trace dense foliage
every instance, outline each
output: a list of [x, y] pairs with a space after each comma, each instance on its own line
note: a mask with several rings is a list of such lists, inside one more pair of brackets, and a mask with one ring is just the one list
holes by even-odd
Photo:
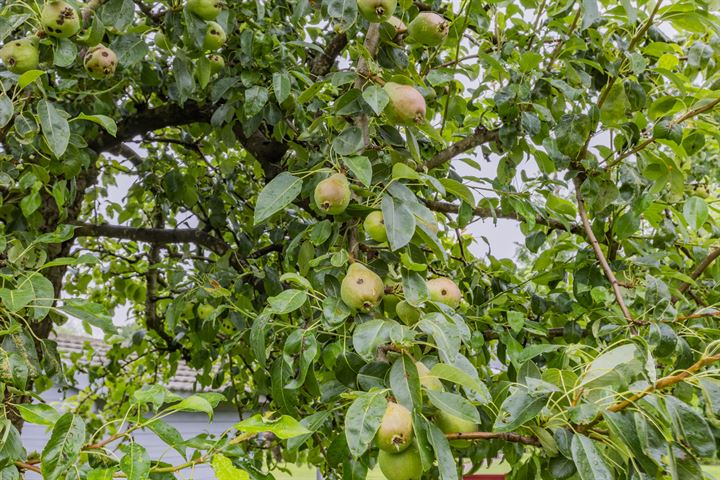
[[[275, 0], [253, 2], [106, 0], [56, 2], [6, 0], [0, 11], [0, 142], [0, 425], [0, 479], [16, 479], [33, 470], [48, 479], [181, 478], [197, 464], [210, 463], [218, 478], [268, 478], [284, 461], [317, 466], [327, 478], [362, 479], [378, 463], [389, 480], [428, 478], [454, 479], [488, 461], [505, 458], [515, 479], [704, 478], [699, 464], [715, 458], [720, 429], [719, 327], [720, 180], [718, 120], [720, 43], [718, 1], [538, 0], [505, 1]], [[468, 226], [479, 219], [517, 220], [525, 237], [516, 261], [473, 257]], [[223, 436], [184, 438], [164, 418], [178, 411], [212, 412], [220, 402], [231, 402], [245, 420]], [[111, 345], [105, 365], [90, 362], [91, 352], [61, 362], [53, 337], [70, 316]], [[188, 460], [176, 466], [153, 459], [132, 434], [149, 428]], [[163, 388], [181, 361], [198, 370], [198, 394], [183, 399]], [[74, 385], [82, 373], [91, 384], [64, 405], [45, 405], [39, 394], [55, 385]], [[25, 451], [19, 433], [28, 421], [51, 430], [43, 452]], [[484, 159], [497, 163], [497, 175], [488, 176]]]

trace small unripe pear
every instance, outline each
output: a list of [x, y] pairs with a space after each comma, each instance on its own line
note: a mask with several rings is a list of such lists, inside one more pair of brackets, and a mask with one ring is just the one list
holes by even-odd
[[382, 243], [387, 241], [387, 233], [384, 221], [383, 213], [380, 211], [374, 211], [367, 215], [364, 221], [363, 226], [368, 236], [378, 243]]
[[188, 0], [187, 7], [189, 11], [206, 21], [213, 20], [218, 16], [224, 6], [223, 2], [219, 0]]
[[322, 213], [332, 215], [337, 215], [343, 213], [349, 204], [351, 195], [350, 185], [345, 175], [337, 173], [319, 182], [314, 191], [314, 198], [317, 205]]
[[222, 70], [225, 66], [225, 62], [224, 57], [218, 54], [211, 54], [207, 56], [207, 58], [210, 64], [210, 68], [212, 73], [216, 73]]
[[357, 3], [359, 11], [369, 22], [376, 23], [380, 23], [389, 19], [392, 15], [397, 6], [397, 0], [358, 0]]
[[422, 95], [418, 90], [411, 86], [391, 82], [387, 82], [384, 86], [385, 91], [389, 97], [389, 101], [386, 107], [385, 112], [389, 120], [396, 125], [411, 125], [423, 122], [425, 118], [426, 110], [426, 103]]
[[[434, 417], [436, 425], [445, 433], [468, 433], [477, 431], [477, 425], [474, 423], [440, 410]], [[466, 440], [455, 440], [450, 442], [451, 445], [458, 447], [466, 447], [470, 445], [470, 441]]]
[[203, 49], [214, 51], [220, 49], [225, 43], [227, 39], [227, 36], [223, 28], [217, 23], [212, 21], [208, 23], [203, 43]]
[[104, 78], [112, 76], [116, 69], [118, 63], [116, 54], [110, 49], [102, 45], [97, 45], [89, 50], [84, 57], [84, 66], [90, 75], [96, 78]]
[[206, 303], [203, 303], [197, 307], [197, 312], [198, 316], [201, 320], [205, 320], [208, 319], [213, 312], [215, 308], [211, 305]]
[[457, 308], [459, 305], [462, 298], [462, 295], [459, 288], [450, 278], [440, 277], [427, 281], [427, 286], [430, 297], [433, 301], [446, 304], [452, 308]]
[[411, 305], [406, 301], [402, 301], [397, 304], [396, 308], [396, 312], [399, 319], [404, 323], [409, 326], [411, 326], [417, 323], [419, 319], [421, 314], [420, 310], [415, 307]]
[[410, 411], [403, 406], [393, 402], [389, 402], [377, 433], [376, 438], [378, 447], [382, 450], [393, 453], [398, 453], [403, 451], [410, 446], [413, 436], [412, 415]]
[[8, 70], [13, 73], [20, 74], [37, 68], [39, 64], [39, 51], [37, 46], [37, 42], [35, 38], [28, 37], [23, 39], [14, 40], [8, 43], [0, 49], [0, 58]]
[[41, 23], [45, 32], [50, 36], [61, 38], [68, 38], [76, 34], [81, 29], [81, 22], [80, 17], [75, 9], [70, 5], [63, 1], [50, 1], [45, 4], [41, 13]]
[[415, 364], [416, 366], [420, 383], [425, 389], [433, 391], [443, 391], [444, 389], [443, 385], [440, 379], [435, 376], [433, 376], [427, 366], [419, 361]]
[[352, 263], [349, 268], [346, 275], [341, 282], [341, 298], [344, 303], [352, 309], [367, 312], [377, 306], [383, 298], [384, 292], [384, 285], [382, 279], [375, 273], [366, 267], [359, 263]]
[[407, 41], [413, 43], [418, 43], [427, 46], [436, 46], [441, 44], [447, 36], [449, 29], [449, 24], [443, 17], [433, 12], [420, 12], [410, 23], [408, 27], [408, 34]]
[[420, 480], [423, 472], [421, 457], [415, 444], [400, 453], [390, 453], [380, 449], [378, 457], [378, 465], [381, 471], [387, 480]]

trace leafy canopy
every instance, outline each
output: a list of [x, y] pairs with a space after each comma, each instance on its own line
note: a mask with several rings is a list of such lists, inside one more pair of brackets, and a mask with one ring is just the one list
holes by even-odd
[[[390, 400], [410, 412], [413, 438], [407, 454], [382, 452], [380, 466], [390, 480], [421, 471], [424, 478], [453, 479], [503, 457], [517, 479], [704, 478], [699, 464], [716, 457], [720, 406], [718, 327], [720, 289], [718, 124], [720, 40], [717, 1], [625, 1], [569, 0], [382, 2], [382, 9], [361, 0], [364, 15], [396, 14], [394, 20], [369, 24], [353, 0], [190, 1], [98, 0], [47, 3], [9, 0], [0, 9], [0, 144], [0, 439], [0, 478], [16, 479], [30, 470], [48, 479], [181, 478], [200, 464], [209, 464], [218, 478], [270, 478], [283, 461], [317, 466], [327, 478], [364, 479], [379, 457], [375, 438]], [[524, 238], [515, 261], [476, 255], [470, 227], [481, 219], [517, 221]], [[171, 424], [176, 411], [213, 414], [222, 401], [234, 405], [244, 420], [220, 436], [186, 437]], [[99, 365], [90, 351], [61, 361], [55, 340], [69, 317], [111, 345]], [[198, 393], [184, 398], [164, 388], [182, 361], [197, 371]], [[149, 429], [186, 460], [176, 465], [151, 456], [134, 434]], [[45, 404], [38, 395], [55, 385], [76, 385], [84, 376], [90, 384], [62, 405]], [[19, 434], [27, 422], [46, 426], [50, 432], [42, 452], [26, 451]], [[409, 105], [397, 106], [399, 91]]]

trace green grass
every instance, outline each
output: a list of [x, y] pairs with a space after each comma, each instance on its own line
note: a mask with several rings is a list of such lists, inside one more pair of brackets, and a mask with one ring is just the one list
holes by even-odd
[[[290, 473], [274, 473], [276, 480], [315, 480], [316, 476], [315, 469], [311, 468], [292, 465], [286, 465]], [[496, 474], [499, 473], [508, 473], [509, 467], [506, 463], [495, 464], [490, 467], [485, 469], [481, 469], [478, 473]], [[712, 475], [719, 480], [720, 480], [720, 465], [703, 466], [704, 471]], [[369, 473], [367, 480], [385, 480], [383, 476], [377, 469]]]

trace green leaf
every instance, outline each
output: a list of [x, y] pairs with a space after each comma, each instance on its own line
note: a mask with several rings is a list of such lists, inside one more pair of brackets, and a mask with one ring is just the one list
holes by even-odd
[[603, 353], [594, 359], [586, 371], [580, 386], [618, 386], [626, 384], [636, 373], [642, 369], [642, 363], [639, 358], [639, 353], [635, 344], [630, 344], [621, 345]]
[[206, 413], [212, 420], [213, 414], [213, 407], [209, 401], [197, 394], [185, 398], [178, 403], [169, 407], [166, 411], [185, 411]]
[[276, 435], [278, 438], [285, 439], [293, 438], [302, 435], [312, 433], [299, 422], [290, 416], [284, 415], [279, 418], [273, 419], [264, 417], [259, 413], [233, 426], [240, 432], [247, 433], [253, 433], [270, 432]]
[[444, 363], [437, 363], [431, 370], [432, 375], [441, 379], [449, 381], [474, 391], [479, 394], [485, 403], [489, 403], [491, 400], [491, 396], [485, 384], [480, 381], [479, 378], [474, 377], [455, 366]]
[[613, 476], [608, 467], [605, 461], [592, 440], [581, 434], [575, 434], [572, 439], [571, 446], [572, 457], [577, 469], [581, 480], [613, 480]]
[[53, 51], [53, 64], [59, 67], [68, 67], [74, 63], [78, 55], [77, 45], [71, 39], [57, 39]]
[[371, 185], [373, 172], [370, 160], [364, 156], [353, 156], [351, 157], [343, 157], [342, 160], [345, 165], [355, 176], [363, 184], [368, 187]]
[[502, 404], [494, 425], [494, 430], [502, 432], [508, 432], [513, 431], [519, 427], [537, 416], [537, 415], [545, 406], [547, 402], [547, 395], [532, 396], [526, 388], [519, 388], [504, 400]]
[[349, 317], [352, 312], [350, 309], [340, 298], [328, 296], [323, 301], [322, 307], [323, 309], [323, 317], [329, 326], [334, 327], [341, 325], [347, 317]]
[[381, 206], [389, 244], [393, 252], [407, 245], [414, 235], [416, 224], [415, 216], [400, 201], [389, 195], [385, 194], [382, 199]]
[[42, 131], [49, 148], [56, 158], [60, 158], [65, 152], [69, 144], [70, 132], [69, 124], [67, 120], [63, 115], [65, 112], [56, 108], [51, 102], [43, 99], [38, 102], [37, 107], [37, 113], [39, 118]]
[[174, 449], [184, 458], [186, 458], [186, 448], [182, 441], [184, 441], [181, 434], [177, 428], [161, 419], [156, 419], [145, 425], [146, 427], [158, 436], [161, 440]]
[[87, 115], [82, 113], [74, 119], [90, 121], [99, 125], [103, 127], [108, 133], [114, 137], [117, 133], [117, 126], [114, 120], [108, 116], [96, 114], [94, 115]]
[[346, 129], [333, 139], [332, 144], [333, 150], [339, 155], [344, 156], [351, 155], [364, 148], [364, 143], [362, 130], [359, 127], [351, 126]]
[[449, 443], [444, 434], [436, 425], [428, 422], [426, 424], [428, 432], [428, 439], [434, 450], [438, 465], [439, 476], [440, 480], [458, 480], [458, 471], [456, 462], [451, 450]]
[[364, 393], [354, 400], [349, 408], [345, 417], [345, 434], [349, 450], [352, 456], [356, 458], [361, 456], [370, 446], [380, 425], [387, 406], [387, 401], [383, 392], [372, 391], [372, 392]]
[[244, 110], [247, 117], [252, 117], [260, 113], [269, 99], [269, 94], [267, 88], [256, 85], [245, 91], [245, 97]]
[[259, 224], [277, 212], [288, 206], [301, 192], [303, 180], [287, 172], [282, 172], [263, 188], [258, 197], [254, 215], [254, 226]]
[[476, 204], [474, 196], [471, 190], [467, 186], [456, 180], [449, 178], [443, 178], [439, 180], [443, 186], [447, 191], [449, 193], [473, 207], [475, 207]]
[[155, 409], [159, 409], [163, 404], [176, 402], [181, 400], [181, 397], [171, 392], [164, 386], [157, 384], [151, 385], [144, 385], [141, 389], [137, 390], [133, 393], [133, 403], [138, 403], [143, 405], [152, 404]]
[[60, 413], [50, 406], [43, 403], [38, 403], [36, 404], [22, 404], [17, 406], [17, 410], [26, 422], [40, 425], [53, 426], [60, 417]]
[[422, 404], [421, 396], [420, 383], [416, 365], [408, 355], [403, 354], [401, 358], [397, 359], [393, 364], [390, 370], [389, 382], [394, 396], [397, 402], [411, 411], [416, 408], [421, 408]]
[[332, 19], [337, 20], [343, 28], [347, 28], [354, 23], [357, 15], [357, 2], [353, 0], [323, 0], [323, 5], [324, 9]]
[[273, 313], [280, 315], [286, 314], [294, 311], [301, 307], [307, 301], [307, 292], [295, 289], [288, 289], [276, 296], [267, 298]]
[[230, 459], [219, 453], [212, 456], [211, 465], [217, 479], [218, 480], [249, 480], [250, 478], [249, 474], [245, 471], [235, 467]]
[[273, 73], [273, 91], [275, 96], [278, 103], [283, 103], [289, 96], [291, 92], [291, 79], [290, 75], [285, 71]]
[[431, 403], [440, 410], [449, 414], [470, 422], [480, 423], [482, 420], [478, 411], [468, 400], [458, 394], [447, 392], [428, 390], [426, 392]]
[[597, 0], [582, 0], [583, 11], [583, 15], [582, 28], [585, 29], [592, 25], [600, 16], [599, 10], [598, 9]]
[[525, 324], [525, 315], [520, 312], [514, 311], [508, 311], [507, 313], [508, 323], [511, 328], [513, 332], [518, 333], [522, 330]]
[[132, 443], [123, 447], [125, 454], [121, 459], [119, 464], [121, 472], [125, 473], [127, 480], [145, 480], [149, 478], [150, 469], [151, 465], [149, 456], [145, 448], [139, 444], [135, 443]]
[[684, 439], [686, 444], [701, 457], [708, 458], [714, 457], [716, 451], [715, 440], [711, 430], [706, 420], [691, 407], [675, 397], [667, 395], [664, 399], [665, 405], [672, 420], [675, 439]]
[[51, 433], [50, 439], [43, 450], [41, 457], [41, 467], [43, 478], [49, 480], [53, 480], [63, 478], [66, 473], [77, 463], [79, 453], [85, 441], [85, 424], [81, 417], [68, 412], [62, 416], [56, 421]]
[[701, 198], [693, 196], [686, 201], [683, 207], [683, 215], [689, 226], [696, 230], [700, 230], [708, 218], [709, 214], [708, 208], [706, 202]]
[[117, 330], [112, 321], [112, 317], [102, 305], [95, 303], [89, 303], [76, 299], [67, 299], [59, 310], [69, 315], [77, 318], [93, 326], [101, 329], [105, 334], [116, 334]]
[[389, 97], [383, 88], [378, 85], [371, 85], [362, 92], [362, 96], [365, 101], [371, 108], [376, 115], [380, 115], [387, 105], [389, 101]]
[[452, 364], [457, 356], [460, 349], [461, 341], [460, 332], [456, 324], [450, 322], [440, 313], [424, 314], [416, 326], [427, 335], [431, 335], [437, 347], [440, 356], [444, 362]]
[[4, 128], [12, 119], [14, 114], [14, 106], [9, 96], [4, 93], [0, 94], [0, 128]]

